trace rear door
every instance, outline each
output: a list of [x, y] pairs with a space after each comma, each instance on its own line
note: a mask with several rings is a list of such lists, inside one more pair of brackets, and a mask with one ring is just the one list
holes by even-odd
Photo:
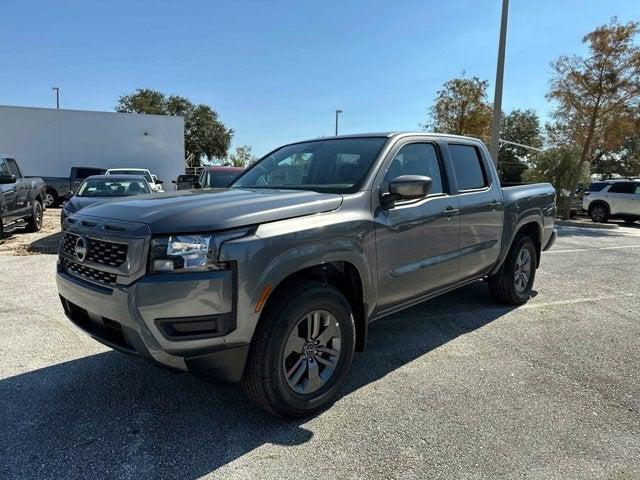
[[605, 198], [609, 204], [611, 214], [634, 214], [634, 201], [636, 186], [636, 182], [629, 182], [623, 181], [613, 183], [605, 194]]
[[468, 142], [462, 141], [448, 142], [448, 152], [453, 168], [460, 209], [460, 233], [459, 248], [460, 266], [459, 281], [474, 277], [490, 270], [498, 259], [503, 222], [502, 191], [498, 180], [489, 162], [491, 161], [485, 149], [477, 142]]
[[[458, 275], [459, 261], [455, 253], [458, 247], [459, 226], [458, 203], [457, 197], [451, 194], [440, 146], [434, 142], [422, 140], [418, 141], [403, 141], [392, 150], [377, 178], [378, 187], [374, 192], [374, 214], [378, 271], [379, 306], [384, 309], [454, 283]], [[400, 175], [423, 175], [433, 178], [430, 194], [421, 199], [396, 202], [392, 207], [379, 205], [380, 194], [388, 192], [388, 183]]]

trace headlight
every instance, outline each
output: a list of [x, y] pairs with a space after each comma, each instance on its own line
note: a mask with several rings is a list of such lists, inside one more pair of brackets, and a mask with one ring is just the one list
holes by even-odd
[[152, 238], [149, 257], [149, 271], [154, 273], [167, 272], [194, 272], [216, 270], [227, 268], [218, 262], [218, 252], [222, 242], [232, 239], [242, 237], [248, 233], [250, 229], [242, 229], [213, 235], [207, 234], [180, 235]]
[[210, 257], [210, 246], [212, 242], [212, 236], [196, 235], [180, 235], [176, 236], [153, 238], [151, 244], [150, 269], [154, 272], [183, 271], [203, 271], [215, 268], [215, 260]]

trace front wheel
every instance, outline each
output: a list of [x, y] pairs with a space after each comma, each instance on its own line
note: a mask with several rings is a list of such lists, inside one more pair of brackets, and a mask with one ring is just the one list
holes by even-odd
[[252, 401], [265, 410], [280, 416], [297, 417], [308, 415], [329, 405], [335, 398], [346, 377], [352, 361], [355, 344], [355, 327], [350, 304], [338, 290], [331, 286], [310, 280], [290, 289], [275, 298], [258, 327], [252, 345], [242, 381], [242, 387]]
[[510, 305], [517, 305], [525, 303], [530, 297], [535, 277], [537, 262], [537, 251], [533, 242], [529, 236], [521, 235], [515, 239], [511, 248], [500, 270], [496, 275], [489, 277], [488, 282], [490, 291], [493, 297], [499, 302]]

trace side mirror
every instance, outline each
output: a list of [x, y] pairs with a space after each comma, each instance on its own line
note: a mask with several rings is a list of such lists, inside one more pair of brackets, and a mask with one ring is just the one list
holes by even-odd
[[16, 179], [15, 175], [9, 174], [11, 175], [0, 175], [0, 184], [9, 184], [16, 183], [17, 180]]
[[159, 179], [156, 179], [155, 182], [157, 184], [164, 184], [164, 181]]
[[178, 183], [174, 180], [170, 181], [174, 184], [176, 184]]
[[201, 186], [200, 182], [197, 181], [192, 184], [192, 188], [196, 189], [200, 189], [202, 188], [202, 184]]
[[382, 199], [384, 205], [390, 205], [399, 200], [409, 200], [423, 198], [428, 194], [432, 186], [432, 180], [430, 177], [417, 175], [402, 175], [390, 181], [389, 186], [389, 192], [383, 194]]

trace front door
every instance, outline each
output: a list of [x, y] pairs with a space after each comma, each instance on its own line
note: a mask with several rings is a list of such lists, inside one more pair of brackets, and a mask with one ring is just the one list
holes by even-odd
[[[16, 219], [16, 183], [8, 183], [6, 184], [0, 184], [0, 193], [2, 196], [2, 201], [0, 205], [2, 209], [1, 214], [2, 221], [6, 225], [12, 222]], [[11, 173], [4, 158], [0, 158], [0, 175], [11, 175]]]
[[450, 195], [439, 147], [434, 143], [421, 141], [405, 143], [396, 148], [379, 188], [381, 194], [388, 192], [388, 182], [401, 175], [422, 175], [430, 177], [433, 182], [428, 196], [417, 200], [397, 202], [391, 207], [378, 207], [374, 215], [375, 222], [378, 269], [379, 307], [386, 308], [456, 282], [459, 260], [455, 253], [458, 248], [459, 228], [459, 209], [457, 196]]

